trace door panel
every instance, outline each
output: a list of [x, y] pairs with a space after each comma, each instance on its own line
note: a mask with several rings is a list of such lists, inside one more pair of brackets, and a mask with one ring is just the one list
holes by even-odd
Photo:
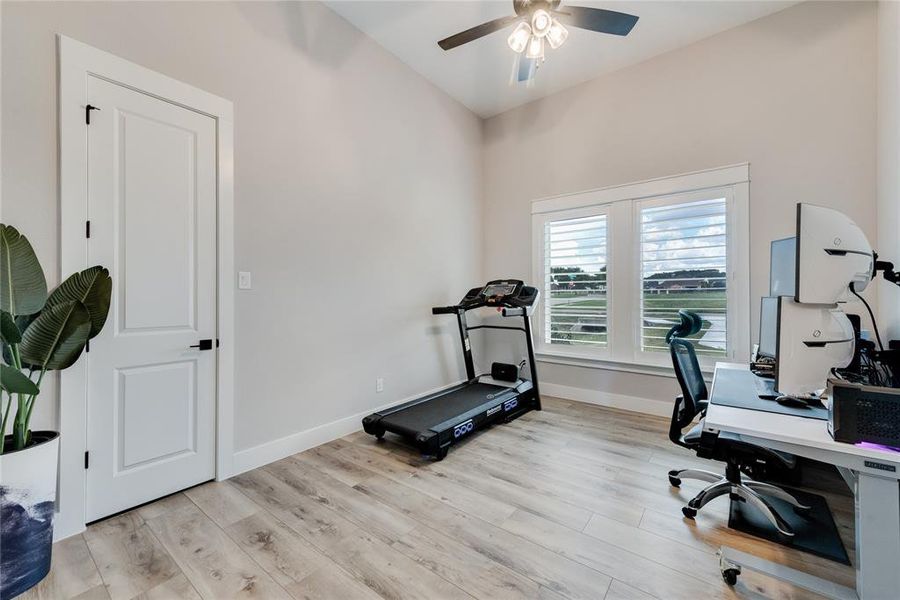
[[[197, 408], [196, 371], [196, 361], [138, 367], [118, 370], [119, 382], [115, 407], [117, 428], [114, 442], [117, 461], [115, 471], [117, 475], [133, 468], [143, 467], [196, 451], [197, 445], [195, 421]], [[157, 390], [178, 391], [175, 393], [159, 396]]]
[[[115, 132], [119, 138], [121, 192], [116, 200], [120, 201], [122, 257], [120, 268], [128, 276], [117, 279], [125, 288], [120, 297], [122, 304], [120, 330], [155, 329], [165, 327], [194, 329], [197, 303], [194, 292], [196, 248], [196, 220], [195, 173], [197, 133], [139, 114], [120, 110]], [[165, 243], [160, 243], [160, 233], [165, 233]]]
[[87, 515], [89, 522], [215, 477], [215, 352], [189, 348], [203, 338], [215, 338], [216, 123], [213, 118], [92, 76], [88, 81], [88, 102], [101, 109], [92, 113], [88, 131], [89, 263], [108, 266], [114, 279], [110, 323], [91, 344], [88, 360], [88, 445], [90, 464], [87, 474]]

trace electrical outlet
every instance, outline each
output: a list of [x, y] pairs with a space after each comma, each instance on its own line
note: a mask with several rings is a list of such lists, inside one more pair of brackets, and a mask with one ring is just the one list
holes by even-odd
[[384, 380], [382, 377], [378, 377], [377, 379], [376, 377], [376, 393], [380, 393], [384, 391]]
[[249, 272], [239, 272], [238, 283], [238, 288], [241, 289], [248, 290], [252, 288], [251, 273]]

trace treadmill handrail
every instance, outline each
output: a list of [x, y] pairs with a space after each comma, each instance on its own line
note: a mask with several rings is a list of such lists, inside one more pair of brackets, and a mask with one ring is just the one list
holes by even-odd
[[432, 314], [436, 315], [443, 314], [454, 314], [458, 312], [459, 308], [458, 306], [445, 306], [441, 307], [432, 307]]

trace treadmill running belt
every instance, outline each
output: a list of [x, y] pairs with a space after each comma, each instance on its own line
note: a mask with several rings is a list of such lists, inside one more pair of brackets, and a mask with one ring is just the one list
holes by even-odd
[[385, 417], [385, 421], [390, 422], [392, 426], [407, 429], [411, 431], [422, 431], [428, 429], [476, 408], [490, 401], [489, 396], [497, 396], [507, 392], [514, 392], [511, 388], [478, 382], [390, 414]]

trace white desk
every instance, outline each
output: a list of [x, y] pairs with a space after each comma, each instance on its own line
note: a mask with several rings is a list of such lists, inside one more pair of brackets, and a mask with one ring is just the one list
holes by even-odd
[[[809, 576], [784, 567], [779, 568], [762, 559], [742, 560], [748, 556], [723, 547], [723, 557], [737, 557], [735, 564], [757, 569], [835, 598], [858, 597], [864, 600], [892, 600], [900, 598], [900, 479], [900, 453], [836, 442], [828, 434], [826, 421], [726, 406], [716, 405], [716, 379], [724, 368], [748, 371], [748, 365], [718, 362], [710, 391], [710, 401], [704, 422], [704, 430], [736, 434], [749, 442], [796, 455], [836, 465], [852, 489], [855, 497], [856, 535], [856, 591]], [[754, 385], [749, 385], [746, 393], [755, 397], [758, 393]]]

